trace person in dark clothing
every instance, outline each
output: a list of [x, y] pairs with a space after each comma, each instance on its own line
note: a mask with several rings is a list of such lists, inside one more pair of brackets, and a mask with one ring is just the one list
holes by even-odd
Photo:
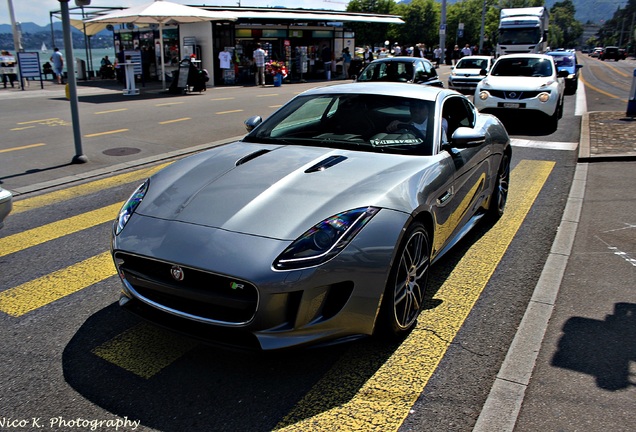
[[331, 50], [327, 44], [324, 44], [321, 53], [321, 59], [322, 59], [325, 71], [325, 75], [327, 80], [331, 80], [331, 70], [332, 54]]

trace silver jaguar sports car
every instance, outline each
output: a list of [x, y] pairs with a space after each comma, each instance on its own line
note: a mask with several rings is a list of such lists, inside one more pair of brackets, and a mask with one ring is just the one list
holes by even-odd
[[141, 184], [123, 206], [113, 227], [112, 256], [124, 285], [119, 305], [157, 324], [219, 344], [259, 350], [273, 350], [310, 345], [335, 343], [374, 333], [400, 338], [413, 328], [422, 309], [430, 266], [484, 216], [495, 221], [503, 214], [508, 192], [511, 152], [509, 135], [495, 116], [480, 114], [466, 97], [452, 90], [401, 83], [356, 83], [315, 88], [298, 95], [265, 120], [255, 116], [245, 122], [249, 132], [242, 140], [213, 148], [173, 163]]

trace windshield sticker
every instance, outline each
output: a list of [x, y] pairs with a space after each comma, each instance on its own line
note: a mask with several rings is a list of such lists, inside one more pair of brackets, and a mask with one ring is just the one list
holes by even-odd
[[417, 138], [411, 138], [407, 139], [373, 139], [370, 141], [373, 146], [393, 146], [421, 144], [423, 141]]

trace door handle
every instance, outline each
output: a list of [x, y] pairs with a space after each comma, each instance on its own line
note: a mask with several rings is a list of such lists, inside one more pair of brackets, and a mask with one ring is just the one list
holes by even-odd
[[451, 188], [444, 193], [439, 197], [437, 199], [438, 205], [445, 205], [448, 200], [454, 195], [454, 191], [452, 186]]

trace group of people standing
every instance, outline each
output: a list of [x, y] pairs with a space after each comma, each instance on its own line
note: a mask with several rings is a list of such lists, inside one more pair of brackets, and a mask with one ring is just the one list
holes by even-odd
[[0, 64], [3, 86], [5, 88], [7, 88], [7, 83], [10, 83], [11, 87], [15, 86], [14, 84], [17, 80], [17, 74], [13, 73], [5, 73], [9, 70], [13, 69], [16, 65], [15, 58], [6, 50], [2, 50], [0, 54]]

